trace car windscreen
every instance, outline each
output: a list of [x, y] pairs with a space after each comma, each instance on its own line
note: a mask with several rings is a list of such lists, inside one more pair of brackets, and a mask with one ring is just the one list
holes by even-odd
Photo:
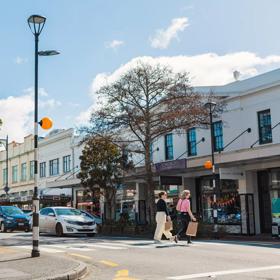
[[5, 215], [14, 216], [12, 215], [22, 214], [20, 215], [24, 214], [21, 209], [20, 209], [16, 207], [4, 206], [3, 205], [2, 210]]
[[78, 209], [64, 208], [58, 208], [60, 209], [55, 209], [55, 210], [57, 214], [57, 215], [62, 216], [60, 215], [71, 216], [78, 216], [82, 215], [81, 211], [77, 210]]

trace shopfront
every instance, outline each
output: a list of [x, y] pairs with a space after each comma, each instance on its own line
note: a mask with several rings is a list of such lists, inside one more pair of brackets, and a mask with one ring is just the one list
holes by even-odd
[[84, 210], [92, 214], [99, 216], [101, 216], [100, 207], [100, 189], [98, 188], [91, 190], [77, 190], [76, 193], [76, 206], [75, 206], [77, 209]]
[[[220, 191], [220, 195], [217, 196], [218, 218], [218, 225], [224, 226], [225, 230], [230, 233], [241, 233], [241, 213], [240, 196], [238, 192], [238, 180], [221, 180], [217, 179], [216, 183]], [[202, 219], [203, 223], [210, 224], [214, 223], [213, 213], [214, 199], [214, 190], [212, 186], [212, 176], [199, 177], [196, 182], [197, 204], [197, 213]]]
[[273, 169], [261, 171], [258, 172], [258, 183], [259, 201], [260, 221], [260, 225], [261, 233], [272, 233], [273, 236], [279, 236], [280, 220], [280, 168], [276, 168], [278, 169]]

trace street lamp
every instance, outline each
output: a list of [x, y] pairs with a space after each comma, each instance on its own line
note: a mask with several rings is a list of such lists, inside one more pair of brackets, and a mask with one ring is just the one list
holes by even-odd
[[7, 196], [9, 191], [8, 180], [8, 136], [7, 134], [6, 139], [0, 139], [0, 143], [4, 145], [6, 152], [6, 179], [4, 190]]
[[215, 169], [215, 163], [214, 152], [215, 148], [214, 147], [214, 135], [213, 118], [213, 114], [215, 110], [217, 104], [214, 102], [207, 102], [205, 105], [205, 106], [209, 111], [210, 120], [211, 140], [211, 164], [209, 167], [211, 168], [212, 166], [212, 182], [214, 192], [213, 199], [213, 208], [214, 228], [214, 232], [218, 232], [217, 222], [218, 222], [217, 200], [216, 178]]
[[34, 94], [34, 101], [35, 99], [34, 106], [34, 180], [33, 203], [33, 244], [32, 250], [31, 257], [40, 257], [39, 244], [39, 209], [38, 184], [38, 123], [38, 64], [38, 55], [46, 56], [60, 54], [56, 51], [50, 51], [38, 52], [38, 48], [39, 36], [42, 31], [46, 21], [45, 17], [38, 15], [31, 15], [27, 21], [31, 31], [35, 37], [35, 71]]

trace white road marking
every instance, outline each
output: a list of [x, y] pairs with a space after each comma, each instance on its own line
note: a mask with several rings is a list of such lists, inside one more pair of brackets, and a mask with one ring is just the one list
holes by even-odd
[[94, 244], [86, 244], [91, 247], [92, 247], [108, 249], [115, 250], [121, 250], [128, 249], [123, 247], [110, 246], [106, 245]]
[[86, 251], [88, 252], [89, 251], [94, 251], [96, 250], [91, 248], [75, 247], [67, 245], [48, 245], [48, 247], [52, 247], [57, 248], [68, 250]]
[[242, 273], [255, 272], [271, 270], [275, 270], [280, 269], [280, 265], [276, 265], [278, 266], [272, 266], [260, 267], [243, 269], [227, 270], [223, 271], [207, 272], [205, 273], [191, 274], [179, 276], [166, 277], [168, 278], [166, 279], [175, 280], [194, 279], [206, 277], [213, 277], [223, 275], [238, 274]]
[[[49, 248], [43, 246], [39, 246], [39, 250], [44, 252], [51, 253], [61, 253], [65, 251], [55, 249]], [[16, 248], [28, 250], [32, 250], [32, 246], [13, 246]]]

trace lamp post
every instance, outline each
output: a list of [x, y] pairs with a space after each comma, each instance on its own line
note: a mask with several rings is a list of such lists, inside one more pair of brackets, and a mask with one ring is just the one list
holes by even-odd
[[6, 151], [6, 180], [4, 190], [6, 192], [6, 196], [7, 195], [9, 191], [8, 180], [8, 134], [5, 139], [0, 139], [0, 140], [4, 146]]
[[34, 93], [34, 180], [33, 203], [33, 240], [31, 257], [40, 257], [39, 244], [39, 207], [38, 184], [38, 124], [40, 124], [38, 121], [38, 55], [46, 56], [60, 54], [55, 51], [50, 51], [38, 52], [38, 48], [39, 36], [42, 31], [46, 21], [45, 17], [38, 15], [31, 15], [27, 21], [31, 31], [35, 37], [35, 70]]
[[211, 138], [211, 153], [212, 173], [212, 184], [214, 192], [213, 199], [213, 208], [214, 228], [214, 232], [216, 233], [218, 232], [218, 228], [217, 224], [218, 220], [217, 201], [217, 194], [216, 181], [215, 164], [214, 149], [215, 151], [214, 144], [214, 135], [213, 118], [213, 114], [215, 110], [216, 104], [215, 102], [207, 102], [205, 105], [205, 107], [209, 109], [210, 124]]

